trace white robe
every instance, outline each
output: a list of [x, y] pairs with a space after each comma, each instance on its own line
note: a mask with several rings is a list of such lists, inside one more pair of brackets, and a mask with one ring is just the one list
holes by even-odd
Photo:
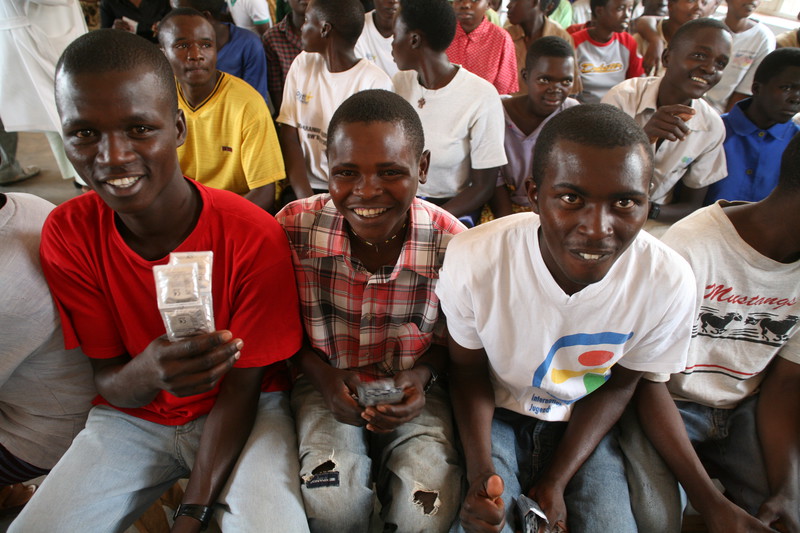
[[55, 66], [62, 52], [71, 41], [88, 31], [78, 0], [1, 0], [0, 8], [0, 116], [7, 131], [60, 131], [60, 124], [55, 106], [54, 91]]

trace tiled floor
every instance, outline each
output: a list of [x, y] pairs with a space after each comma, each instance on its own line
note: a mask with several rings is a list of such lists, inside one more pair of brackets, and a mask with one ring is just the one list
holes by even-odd
[[23, 133], [19, 134], [17, 158], [23, 167], [38, 166], [41, 170], [40, 174], [23, 182], [0, 187], [0, 192], [25, 192], [42, 197], [55, 204], [59, 204], [77, 195], [79, 191], [74, 186], [72, 181], [63, 180], [57, 166], [46, 138], [42, 133]]

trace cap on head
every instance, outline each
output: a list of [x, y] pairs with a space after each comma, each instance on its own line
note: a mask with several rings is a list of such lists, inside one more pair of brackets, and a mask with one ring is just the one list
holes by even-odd
[[425, 142], [423, 128], [418, 114], [407, 101], [395, 93], [380, 89], [372, 89], [359, 92], [351, 96], [343, 102], [335, 112], [329, 124], [327, 135], [329, 142], [328, 146], [330, 149], [331, 141], [342, 124], [386, 122], [400, 125], [411, 148], [416, 157], [422, 156]]
[[551, 156], [555, 152], [554, 148], [557, 142], [563, 140], [578, 144], [601, 148], [609, 148], [642, 146], [651, 174], [653, 166], [653, 154], [648, 137], [634, 119], [616, 107], [606, 104], [585, 104], [567, 109], [555, 115], [543, 128], [536, 143], [534, 151], [532, 175], [535, 182], [540, 186]]
[[164, 96], [177, 112], [178, 106], [177, 93], [172, 68], [164, 55], [156, 45], [141, 37], [131, 33], [110, 29], [100, 29], [83, 35], [72, 42], [63, 52], [56, 66], [56, 103], [59, 99], [59, 79], [65, 76], [72, 76], [82, 74], [103, 74], [109, 72], [140, 71], [145, 70], [153, 73], [158, 81], [158, 85]]

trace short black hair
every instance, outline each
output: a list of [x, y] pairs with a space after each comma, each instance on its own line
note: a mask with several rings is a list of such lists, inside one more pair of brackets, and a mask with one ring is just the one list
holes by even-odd
[[435, 52], [443, 52], [449, 47], [456, 33], [457, 19], [453, 8], [447, 0], [400, 0], [400, 10], [399, 15], [409, 31], [419, 32], [423, 34], [430, 48]]
[[[653, 152], [648, 137], [634, 119], [616, 107], [606, 104], [585, 104], [567, 109], [557, 114], [543, 127], [535, 145], [534, 151], [532, 175], [536, 184], [540, 185], [550, 161], [556, 143], [561, 140], [599, 148], [631, 147], [638, 145], [642, 147], [652, 175], [653, 163]], [[653, 177], [649, 175], [648, 184]]]
[[706, 17], [689, 21], [680, 26], [671, 39], [667, 47], [669, 49], [673, 48], [694, 35], [698, 31], [707, 28], [714, 28], [725, 32], [731, 35], [731, 31], [722, 21], [715, 19]]
[[590, 8], [592, 16], [596, 16], [596, 8], [598, 7], [602, 7], [606, 6], [609, 0], [590, 0]]
[[757, 68], [754, 75], [754, 82], [762, 83], [766, 83], [783, 72], [783, 70], [789, 67], [800, 67], [800, 48], [792, 47], [778, 48], [765, 56]]
[[214, 18], [219, 20], [221, 18], [223, 11], [226, 6], [226, 0], [186, 0], [190, 6], [192, 8], [200, 12], [209, 12]]
[[[199, 11], [197, 9], [185, 7], [173, 9], [166, 14], [159, 23], [159, 28], [163, 28], [165, 24], [173, 18], [180, 16], [192, 16], [199, 17], [207, 21], [204, 15]], [[163, 47], [164, 43], [161, 37], [163, 33], [159, 30], [158, 35], [158, 41]]]
[[782, 156], [779, 177], [777, 186], [780, 190], [795, 193], [800, 191], [800, 133], [796, 133], [785, 149]]
[[329, 150], [334, 136], [342, 124], [361, 123], [387, 122], [400, 125], [416, 157], [420, 157], [423, 152], [425, 143], [423, 127], [418, 114], [410, 104], [403, 98], [395, 93], [381, 89], [371, 89], [359, 92], [349, 97], [340, 105], [331, 118], [327, 132], [328, 146]]
[[[100, 29], [82, 35], [69, 44], [62, 54], [56, 66], [56, 80], [65, 75], [92, 74], [103, 74], [109, 72], [131, 72], [146, 69], [154, 74], [164, 95], [177, 113], [178, 101], [175, 81], [172, 69], [164, 54], [157, 45], [137, 35], [125, 31], [110, 29]], [[56, 100], [58, 103], [58, 83], [56, 83]]]
[[332, 27], [344, 41], [354, 46], [362, 32], [365, 21], [363, 4], [358, 0], [315, 0], [312, 7], [318, 11], [323, 22], [329, 23]]
[[525, 68], [530, 70], [539, 59], [543, 57], [570, 58], [574, 58], [574, 51], [570, 43], [558, 36], [546, 36], [538, 39], [533, 42], [528, 49], [525, 64]]

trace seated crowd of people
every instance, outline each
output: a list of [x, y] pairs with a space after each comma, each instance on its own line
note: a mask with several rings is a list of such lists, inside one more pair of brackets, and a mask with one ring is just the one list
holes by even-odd
[[104, 12], [108, 27], [76, 38], [55, 66], [55, 95], [66, 154], [87, 191], [57, 207], [28, 193], [0, 193], [0, 489], [0, 516], [17, 513], [9, 532], [124, 531], [176, 481], [186, 479], [171, 531], [202, 532], [213, 519], [224, 532], [679, 532], [688, 501], [713, 533], [800, 531], [800, 236], [800, 125], [800, 47], [777, 47], [772, 31], [751, 16], [759, 0], [727, 0], [727, 15], [714, 19], [715, 0], [671, 0], [634, 7], [632, 0], [509, 0], [505, 28], [488, 0], [377, 0], [367, 13], [360, 0], [288, 0], [288, 13], [274, 26], [266, 14], [239, 12], [244, 29], [225, 20], [226, 0], [173, 0], [144, 23]]

